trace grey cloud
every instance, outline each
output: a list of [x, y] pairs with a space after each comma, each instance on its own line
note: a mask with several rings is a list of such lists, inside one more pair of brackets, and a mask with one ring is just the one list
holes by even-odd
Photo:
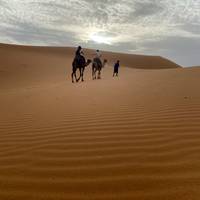
[[188, 32], [198, 35], [200, 35], [200, 24], [194, 24], [196, 25], [193, 24], [187, 23], [185, 24], [180, 26], [180, 28]]
[[142, 17], [151, 15], [155, 15], [157, 12], [161, 12], [164, 9], [161, 4], [155, 2], [157, 1], [153, 0], [152, 1], [146, 2], [136, 2], [135, 5], [135, 9], [134, 16], [137, 17]]
[[73, 33], [61, 31], [56, 30], [37, 26], [35, 26], [30, 23], [22, 22], [17, 25], [18, 26], [4, 28], [3, 30], [5, 34], [6, 34], [9, 41], [12, 41], [17, 42], [23, 44], [32, 44], [36, 45], [37, 44], [42, 45], [49, 44], [47, 45], [64, 46], [71, 45], [73, 44], [69, 41], [73, 40], [75, 42], [76, 42], [76, 38], [75, 40]]

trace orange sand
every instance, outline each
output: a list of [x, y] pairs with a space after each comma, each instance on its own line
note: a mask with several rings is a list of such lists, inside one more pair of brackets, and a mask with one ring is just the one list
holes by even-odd
[[[109, 60], [109, 64], [103, 69], [102, 80], [91, 80], [91, 66], [86, 67], [85, 82], [72, 85], [70, 77], [73, 48], [56, 48], [24, 47], [5, 45], [0, 45], [0, 194], [0, 200], [91, 200], [95, 199], [110, 200], [198, 200], [200, 195], [200, 95], [199, 90], [200, 78], [200, 68], [190, 68], [184, 69], [171, 62], [160, 57], [155, 57], [117, 54], [105, 52], [104, 56]], [[118, 57], [122, 62], [119, 78], [113, 78], [111, 65]], [[88, 50], [86, 55], [90, 57], [92, 50]]]

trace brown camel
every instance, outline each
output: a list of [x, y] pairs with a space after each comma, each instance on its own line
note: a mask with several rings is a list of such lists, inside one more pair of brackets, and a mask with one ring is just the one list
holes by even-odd
[[[101, 62], [99, 58], [94, 58], [92, 65], [92, 76], [93, 80], [96, 79], [101, 79], [101, 72], [102, 68], [106, 65], [107, 61], [108, 60], [104, 59], [103, 63]], [[96, 74], [98, 71], [98, 75]]]
[[[87, 63], [84, 57], [82, 55], [79, 59], [75, 58], [73, 61], [72, 66], [72, 73], [71, 75], [73, 84], [74, 82], [74, 76], [76, 80], [77, 83], [80, 79], [83, 81], [84, 81], [84, 77], [83, 79], [85, 67], [87, 67], [91, 62], [90, 58], [89, 60], [88, 58]], [[79, 78], [77, 78], [76, 73], [77, 69], [79, 69], [80, 74]]]

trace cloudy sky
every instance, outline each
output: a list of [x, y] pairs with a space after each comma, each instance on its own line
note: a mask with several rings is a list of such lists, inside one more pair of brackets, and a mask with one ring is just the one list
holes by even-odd
[[140, 54], [160, 55], [171, 59], [179, 64], [186, 66], [200, 65], [200, 0], [0, 0], [0, 42], [5, 43], [12, 43], [33, 45], [76, 46], [80, 44], [84, 47]]

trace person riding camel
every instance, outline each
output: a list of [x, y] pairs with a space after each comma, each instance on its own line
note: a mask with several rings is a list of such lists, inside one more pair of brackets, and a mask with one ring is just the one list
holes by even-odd
[[83, 47], [79, 46], [78, 47], [75, 54], [75, 59], [78, 63], [79, 62], [81, 58], [82, 58], [84, 54], [82, 50], [82, 48]]
[[97, 49], [95, 53], [94, 62], [96, 62], [98, 64], [102, 65], [101, 59], [102, 55], [100, 51], [98, 50]]
[[80, 46], [78, 46], [78, 47], [75, 54], [77, 55], [75, 56], [80, 56], [81, 54], [82, 47]]
[[99, 58], [100, 59], [102, 55], [100, 51], [98, 50], [96, 50], [96, 58]]

